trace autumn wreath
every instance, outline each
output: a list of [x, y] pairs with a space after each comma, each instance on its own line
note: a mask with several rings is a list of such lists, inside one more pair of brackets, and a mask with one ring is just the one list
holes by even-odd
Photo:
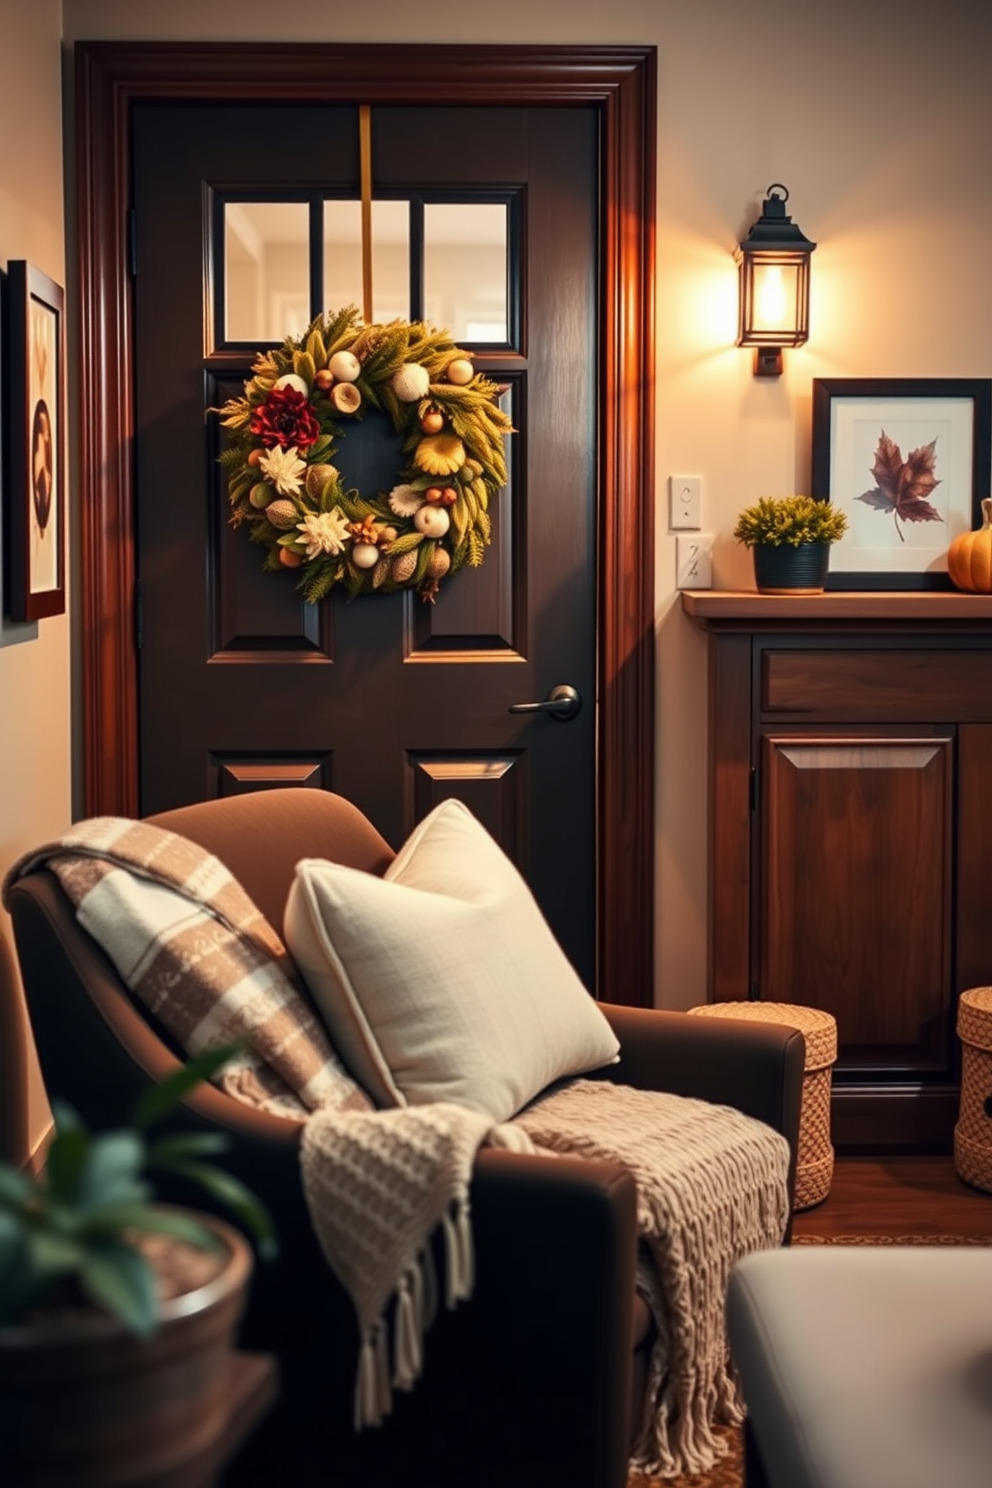
[[[247, 526], [249, 538], [267, 548], [266, 569], [299, 569], [298, 587], [308, 602], [316, 603], [340, 583], [349, 595], [412, 589], [433, 603], [442, 577], [464, 566], [480, 566], [490, 535], [489, 501], [508, 479], [502, 438], [512, 425], [497, 403], [499, 387], [474, 369], [470, 359], [445, 332], [415, 321], [364, 325], [355, 306], [316, 317], [303, 336], [257, 356], [243, 394], [217, 410], [231, 436], [219, 459], [227, 474], [233, 526]], [[369, 409], [387, 415], [400, 439], [403, 463], [389, 492], [365, 493], [349, 488], [333, 462], [350, 421], [362, 419]]]

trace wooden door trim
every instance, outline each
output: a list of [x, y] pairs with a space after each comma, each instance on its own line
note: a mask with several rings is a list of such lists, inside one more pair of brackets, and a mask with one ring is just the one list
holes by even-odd
[[139, 776], [135, 594], [133, 339], [132, 290], [129, 269], [130, 111], [135, 102], [215, 100], [417, 104], [595, 106], [599, 113], [601, 161], [600, 261], [601, 269], [598, 511], [597, 984], [601, 997], [647, 1007], [653, 1002], [654, 840], [654, 412], [656, 55], [654, 47], [606, 47], [143, 43], [78, 42], [75, 49], [77, 274], [77, 484], [80, 554], [77, 606], [83, 701], [83, 812], [134, 816], [138, 811]]

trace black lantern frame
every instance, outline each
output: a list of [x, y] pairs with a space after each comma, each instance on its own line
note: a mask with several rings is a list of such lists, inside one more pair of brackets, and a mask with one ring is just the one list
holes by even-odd
[[[780, 182], [769, 185], [761, 214], [733, 255], [739, 269], [739, 327], [736, 345], [755, 347], [754, 375], [776, 376], [782, 373], [782, 348], [803, 345], [809, 335], [809, 259], [817, 245], [805, 236], [784, 209], [790, 193]], [[769, 309], [769, 290], [775, 289], [775, 305]]]

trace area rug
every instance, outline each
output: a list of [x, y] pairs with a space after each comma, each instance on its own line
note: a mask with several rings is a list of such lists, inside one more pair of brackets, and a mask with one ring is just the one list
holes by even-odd
[[[628, 1480], [628, 1488], [744, 1488], [743, 1434], [740, 1428], [723, 1427], [716, 1430], [728, 1443], [728, 1453], [709, 1473], [684, 1475], [673, 1478], [660, 1478], [632, 1472]], [[968, 1236], [953, 1234], [923, 1235], [874, 1235], [848, 1234], [828, 1237], [810, 1235], [794, 1236], [792, 1242], [795, 1246], [816, 1245], [884, 1245], [992, 1246], [992, 1236]]]
[[628, 1479], [628, 1488], [744, 1488], [743, 1441], [742, 1429], [738, 1427], [716, 1427], [715, 1433], [728, 1441], [728, 1453], [708, 1473], [683, 1475], [672, 1478], [661, 1478], [633, 1472]]
[[792, 1244], [796, 1246], [805, 1245], [890, 1245], [903, 1246], [907, 1245], [922, 1246], [992, 1246], [992, 1236], [969, 1236], [950, 1234], [924, 1235], [851, 1235], [824, 1237], [810, 1235], [793, 1237]]

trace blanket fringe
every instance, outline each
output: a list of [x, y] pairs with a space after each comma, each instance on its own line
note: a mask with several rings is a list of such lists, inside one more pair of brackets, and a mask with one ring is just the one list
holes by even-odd
[[419, 1282], [419, 1267], [415, 1262], [399, 1278], [395, 1313], [393, 1385], [408, 1391], [420, 1375], [422, 1364], [423, 1321], [422, 1308], [423, 1289]]
[[392, 1409], [392, 1402], [383, 1322], [380, 1318], [364, 1332], [360, 1348], [355, 1397], [355, 1426], [357, 1431], [367, 1425], [379, 1426]]
[[467, 1194], [456, 1198], [442, 1218], [446, 1247], [446, 1305], [450, 1310], [459, 1301], [469, 1299], [474, 1283], [474, 1256]]
[[[430, 1248], [426, 1245], [400, 1275], [394, 1295], [393, 1372], [390, 1384], [385, 1322], [381, 1317], [362, 1333], [355, 1390], [355, 1427], [377, 1426], [392, 1410], [392, 1387], [410, 1391], [422, 1372], [425, 1334], [435, 1315], [437, 1300], [437, 1280]], [[470, 1297], [474, 1283], [474, 1257], [467, 1195], [457, 1197], [442, 1217], [446, 1255], [446, 1304], [449, 1309]]]

